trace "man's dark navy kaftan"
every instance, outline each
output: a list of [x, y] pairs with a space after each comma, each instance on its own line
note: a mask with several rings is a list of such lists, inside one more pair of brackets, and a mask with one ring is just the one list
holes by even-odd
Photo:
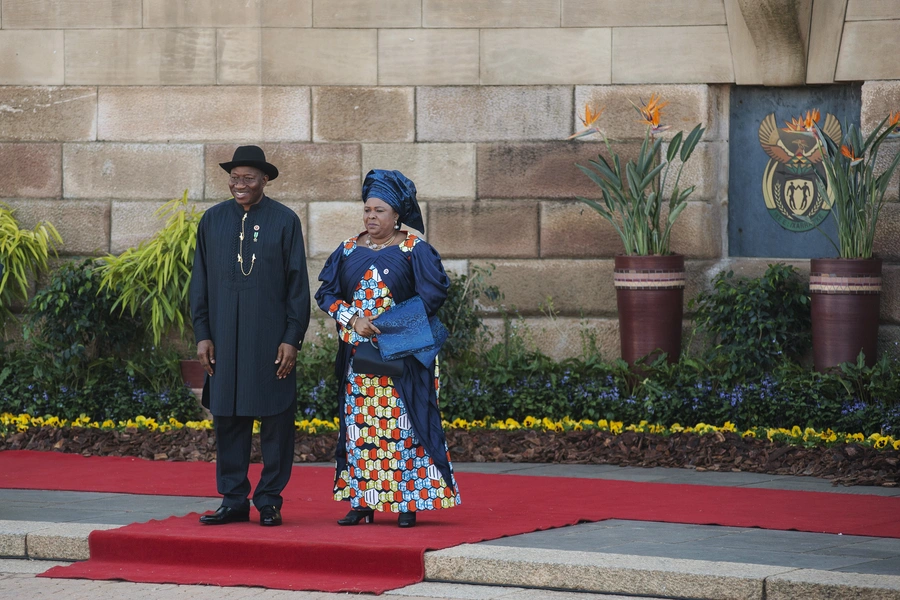
[[310, 294], [300, 219], [291, 209], [265, 196], [256, 204], [251, 206], [244, 223], [243, 258], [243, 274], [238, 260], [242, 220], [246, 211], [233, 199], [220, 203], [207, 210], [199, 224], [190, 293], [195, 341], [212, 340], [215, 350], [214, 376], [207, 378], [211, 413], [216, 416], [272, 416], [287, 410], [296, 397], [296, 369], [283, 379], [276, 379], [278, 346], [284, 342], [300, 349], [310, 320]]

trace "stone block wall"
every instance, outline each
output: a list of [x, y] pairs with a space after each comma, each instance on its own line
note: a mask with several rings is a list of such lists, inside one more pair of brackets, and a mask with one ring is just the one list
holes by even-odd
[[[0, 179], [0, 200], [14, 207], [24, 226], [50, 219], [64, 236], [66, 256], [117, 253], [151, 235], [160, 224], [152, 214], [163, 202], [184, 192], [203, 207], [228, 198], [225, 173], [218, 167], [240, 143], [259, 143], [282, 174], [266, 191], [301, 215], [313, 278], [337, 243], [361, 230], [360, 185], [369, 168], [398, 168], [417, 183], [429, 238], [456, 273], [478, 265], [494, 265], [493, 278], [543, 349], [558, 357], [579, 353], [583, 328], [595, 332], [606, 357], [618, 355], [611, 260], [622, 246], [611, 227], [576, 197], [597, 197], [599, 191], [576, 166], [607, 152], [598, 139], [566, 140], [578, 128], [585, 104], [606, 108], [600, 122], [624, 159], [637, 153], [643, 135], [630, 103], [660, 92], [666, 99], [667, 138], [700, 122], [707, 130], [682, 179], [697, 188], [674, 230], [672, 248], [687, 256], [690, 298], [720, 269], [759, 273], [768, 260], [727, 259], [729, 85], [775, 81], [780, 85], [873, 79], [863, 86], [862, 126], [874, 126], [888, 111], [900, 109], [899, 36], [890, 33], [900, 18], [897, 2], [799, 0], [788, 4], [798, 17], [794, 33], [809, 40], [805, 50], [782, 44], [779, 54], [765, 53], [765, 11], [750, 11], [739, 0], [693, 0], [668, 3], [666, 11], [652, 0], [519, 0], [515, 2], [455, 0], [0, 0], [0, 158], [11, 176]], [[878, 238], [878, 252], [887, 259], [882, 315], [885, 341], [900, 339], [900, 173], [891, 184]], [[496, 307], [485, 307], [491, 327], [502, 325]]]

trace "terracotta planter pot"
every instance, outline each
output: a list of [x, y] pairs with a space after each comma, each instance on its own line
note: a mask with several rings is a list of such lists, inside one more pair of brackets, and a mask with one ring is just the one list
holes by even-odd
[[680, 356], [682, 336], [683, 301], [685, 280], [684, 255], [652, 256], [626, 256], [620, 255], [615, 258], [614, 280], [616, 289], [620, 336], [621, 357], [630, 364], [642, 357], [662, 351], [668, 353], [668, 362], [676, 362]]
[[876, 362], [880, 302], [882, 261], [878, 258], [866, 259], [812, 259], [810, 278], [812, 335], [815, 369], [821, 372], [848, 361], [856, 361], [860, 351], [864, 352], [867, 366]]
[[190, 360], [180, 360], [180, 366], [182, 378], [187, 386], [192, 389], [200, 389], [204, 387], [206, 373], [199, 360], [194, 359]]

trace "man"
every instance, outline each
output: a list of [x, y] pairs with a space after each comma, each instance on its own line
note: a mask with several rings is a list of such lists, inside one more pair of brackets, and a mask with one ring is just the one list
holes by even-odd
[[249, 521], [251, 485], [248, 476], [254, 419], [259, 417], [263, 470], [252, 498], [263, 526], [281, 525], [282, 492], [290, 478], [293, 461], [296, 403], [296, 359], [310, 320], [310, 297], [302, 230], [296, 213], [264, 195], [265, 184], [279, 176], [277, 168], [267, 162], [263, 150], [256, 146], [241, 146], [234, 153], [232, 161], [219, 164], [229, 175], [229, 187], [233, 198], [207, 209], [199, 224], [190, 291], [193, 322], [198, 357], [207, 372], [203, 395], [205, 404], [213, 415], [217, 446], [217, 489], [224, 499], [214, 514], [201, 516], [199, 522], [209, 525]]

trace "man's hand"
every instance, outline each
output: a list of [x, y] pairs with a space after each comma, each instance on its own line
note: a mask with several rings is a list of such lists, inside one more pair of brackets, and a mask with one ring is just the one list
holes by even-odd
[[214, 372], [213, 366], [215, 363], [215, 349], [212, 340], [203, 340], [197, 343], [197, 356], [202, 366], [209, 376], [213, 376]]
[[290, 344], [283, 343], [278, 346], [277, 357], [275, 363], [278, 367], [276, 375], [278, 379], [284, 379], [294, 369], [298, 352], [297, 348]]

